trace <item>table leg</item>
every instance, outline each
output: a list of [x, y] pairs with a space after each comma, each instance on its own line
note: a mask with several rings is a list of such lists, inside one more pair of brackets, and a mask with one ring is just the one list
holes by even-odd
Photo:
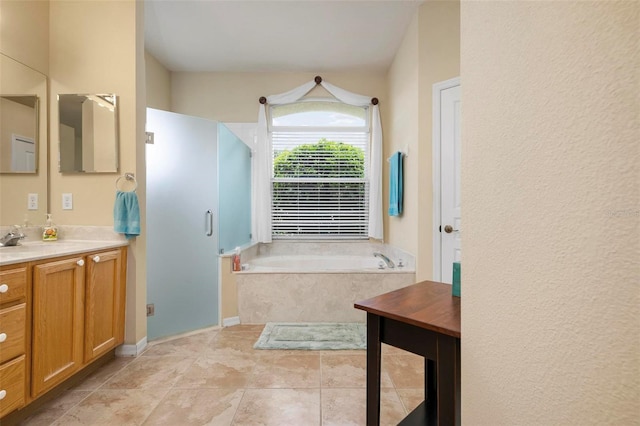
[[457, 401], [459, 397], [460, 361], [459, 340], [450, 336], [438, 335], [438, 346], [436, 366], [437, 384], [437, 416], [439, 425], [453, 425], [460, 424], [460, 415]]
[[436, 389], [437, 391], [437, 386], [436, 365], [434, 361], [425, 357], [424, 359], [425, 365], [425, 378], [424, 399], [427, 400], [436, 401], [437, 396]]
[[380, 423], [380, 382], [381, 360], [381, 351], [380, 328], [381, 317], [367, 312], [367, 405], [366, 422], [367, 426], [378, 426]]
[[426, 414], [429, 425], [436, 421], [437, 415], [436, 409], [437, 407], [437, 385], [438, 381], [436, 363], [435, 361], [425, 357], [424, 361], [425, 369], [425, 377], [424, 398], [426, 405]]

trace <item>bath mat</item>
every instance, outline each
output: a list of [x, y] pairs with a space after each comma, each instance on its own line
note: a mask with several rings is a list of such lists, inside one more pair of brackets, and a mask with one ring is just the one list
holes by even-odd
[[254, 346], [255, 349], [315, 350], [335, 350], [366, 349], [366, 325], [358, 323], [267, 323], [260, 337]]

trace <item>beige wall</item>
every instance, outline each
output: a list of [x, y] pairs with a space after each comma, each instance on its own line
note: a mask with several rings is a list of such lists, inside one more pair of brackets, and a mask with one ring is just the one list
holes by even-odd
[[428, 1], [419, 8], [419, 37], [420, 41], [419, 52], [420, 73], [419, 80], [420, 100], [419, 135], [420, 139], [418, 181], [419, 191], [418, 216], [418, 248], [416, 276], [418, 280], [433, 279], [433, 236], [436, 231], [433, 222], [433, 162], [432, 149], [433, 84], [460, 76], [460, 0], [452, 1]]
[[461, 48], [463, 173], [462, 182], [465, 227], [462, 296], [462, 423], [474, 425], [566, 425], [637, 424], [640, 395], [640, 262], [640, 152], [640, 63], [639, 42], [640, 2], [463, 2], [461, 17], [462, 27]]
[[146, 241], [146, 163], [145, 157], [146, 95], [144, 45], [144, 2], [136, 1], [135, 6], [135, 107], [135, 142], [133, 147], [129, 146], [135, 155], [135, 167], [138, 184], [137, 192], [139, 199], [141, 222], [141, 236], [131, 241], [131, 253], [128, 259], [127, 311], [126, 332], [126, 343], [135, 343], [146, 337], [147, 331], [146, 302], [147, 304]]
[[233, 257], [231, 256], [220, 257], [220, 272], [221, 300], [220, 304], [221, 308], [220, 316], [222, 320], [238, 316], [238, 301], [236, 276], [232, 271]]
[[[401, 217], [390, 217], [385, 213], [386, 238], [392, 244], [416, 255], [416, 280], [433, 279], [433, 257], [432, 242], [433, 238], [432, 183], [432, 84], [459, 76], [460, 62], [460, 1], [429, 1], [421, 5], [408, 30], [388, 74], [389, 100], [390, 107], [385, 126], [385, 159], [397, 150], [404, 150], [408, 144], [409, 156], [405, 159], [404, 212]], [[388, 163], [385, 162], [384, 187], [385, 212], [388, 206]]]
[[[47, 189], [48, 135], [47, 121], [49, 104], [46, 77], [48, 73], [49, 48], [48, 43], [49, 19], [49, 7], [46, 1], [21, 2], [16, 1], [0, 0], [0, 71], [0, 92], [4, 94], [37, 94], [39, 101], [38, 157], [38, 174], [21, 175], [9, 174], [0, 174], [0, 225], [25, 224], [43, 224], [46, 215], [48, 193]], [[38, 194], [39, 202], [39, 210], [26, 210], [28, 192]]]
[[4, 54], [33, 69], [48, 76], [49, 64], [49, 46], [47, 42], [49, 34], [49, 1], [28, 1], [0, 0], [0, 13], [2, 21], [0, 28], [0, 51]]
[[[50, 68], [51, 95], [70, 93], [113, 93], [118, 94], [120, 150], [120, 172], [135, 172], [135, 128], [136, 124], [135, 107], [135, 2], [130, 0], [114, 2], [52, 1], [50, 7], [50, 49], [51, 53]], [[55, 221], [59, 224], [90, 225], [113, 225], [114, 183], [119, 174], [62, 174], [58, 172], [57, 146], [58, 140], [58, 108], [54, 103], [51, 113], [50, 123], [52, 152], [50, 166], [51, 212]], [[61, 195], [64, 191], [73, 194], [74, 210], [62, 210]], [[103, 26], [100, 31], [94, 31], [96, 22], [120, 22], [117, 26]]]
[[200, 73], [173, 72], [171, 83], [171, 93], [172, 111], [179, 113], [225, 122], [257, 122], [259, 97], [285, 92], [309, 81], [319, 74], [324, 80], [347, 90], [380, 98], [380, 109], [383, 114], [388, 107], [386, 103], [386, 85], [384, 75], [376, 73], [367, 74], [355, 73]]
[[171, 111], [171, 73], [154, 57], [149, 53], [145, 51], [145, 77], [146, 87], [147, 107], [168, 111]]
[[[62, 174], [58, 172], [57, 158], [58, 112], [57, 105], [53, 105], [50, 122], [52, 154], [50, 164], [50, 179], [51, 211], [56, 224], [113, 226], [113, 205], [115, 197], [115, 180], [124, 172], [135, 172], [139, 184], [138, 191], [143, 217], [142, 235], [144, 235], [144, 106], [145, 102], [144, 79], [144, 55], [142, 41], [142, 3], [132, 0], [113, 2], [63, 1], [52, 1], [50, 5], [49, 66], [51, 89], [53, 95], [64, 93], [113, 93], [118, 94], [120, 151], [120, 173], [108, 174]], [[144, 294], [146, 287], [144, 236], [132, 243], [129, 258], [127, 323], [126, 336], [127, 343], [134, 343], [146, 335], [145, 299]], [[73, 193], [73, 210], [61, 210], [61, 193]], [[96, 32], [97, 22], [117, 22], [117, 25], [104, 25]]]
[[[418, 52], [419, 14], [415, 13], [387, 76], [389, 96], [389, 108], [384, 120], [383, 185], [383, 213], [385, 228], [385, 241], [417, 256], [418, 252], [418, 235], [416, 231], [419, 217], [418, 206], [419, 189], [418, 184], [418, 171], [420, 167], [418, 130], [420, 117], [419, 104], [419, 57]], [[404, 157], [403, 170], [404, 175], [403, 186], [403, 212], [401, 216], [393, 217], [388, 216], [389, 198], [389, 163], [385, 160], [396, 151], [408, 151], [408, 157]]]

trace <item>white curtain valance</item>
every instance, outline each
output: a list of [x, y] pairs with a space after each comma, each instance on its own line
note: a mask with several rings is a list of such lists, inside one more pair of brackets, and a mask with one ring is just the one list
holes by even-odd
[[[255, 199], [254, 214], [256, 229], [256, 241], [267, 243], [272, 242], [271, 211], [271, 141], [269, 140], [266, 113], [266, 104], [277, 105], [297, 102], [319, 84], [338, 100], [346, 104], [362, 107], [372, 105], [372, 98], [347, 91], [324, 81], [317, 77], [316, 79], [284, 93], [267, 96], [266, 103], [261, 103], [259, 107], [256, 148], [256, 156], [253, 180], [255, 191]], [[372, 124], [370, 158], [369, 207], [369, 222], [368, 237], [381, 240], [383, 236], [382, 203], [382, 133], [379, 109], [376, 101], [371, 110]]]

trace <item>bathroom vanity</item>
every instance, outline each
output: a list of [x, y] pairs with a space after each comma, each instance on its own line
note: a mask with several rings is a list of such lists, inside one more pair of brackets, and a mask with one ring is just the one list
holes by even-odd
[[127, 243], [123, 241], [59, 241], [43, 243], [26, 243], [19, 247], [0, 247], [0, 418], [28, 405], [108, 353], [124, 342], [124, 329]]

